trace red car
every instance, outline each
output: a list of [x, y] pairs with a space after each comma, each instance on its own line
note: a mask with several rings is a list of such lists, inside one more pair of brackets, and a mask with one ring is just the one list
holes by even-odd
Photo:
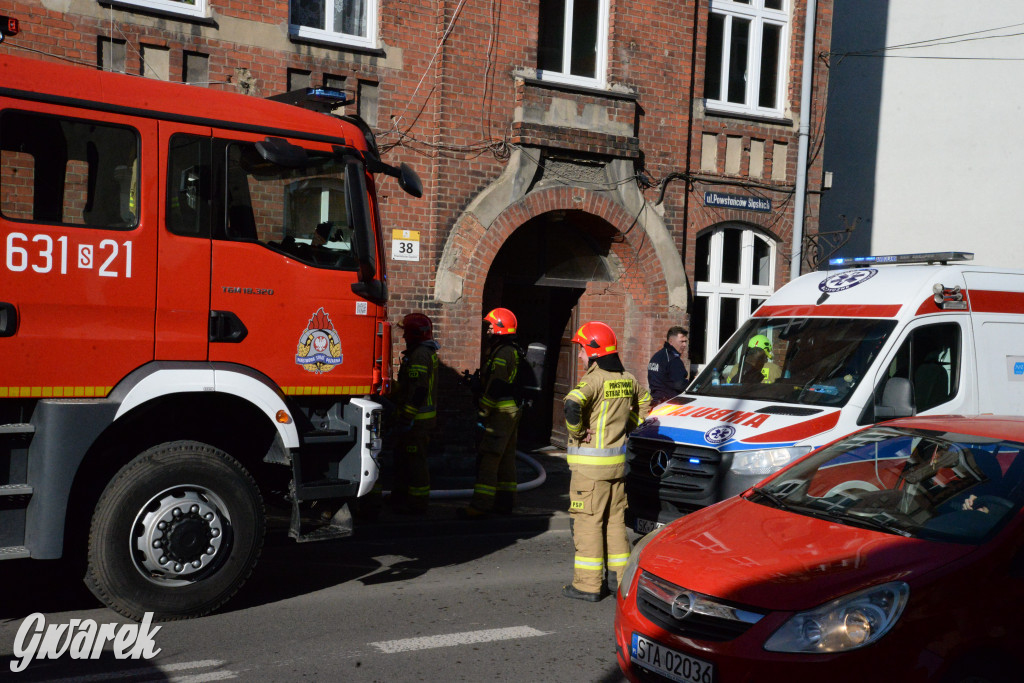
[[1024, 417], [909, 417], [864, 429], [807, 455], [745, 493], [679, 519], [641, 539], [625, 568], [617, 602], [615, 629], [618, 663], [629, 679], [719, 683], [738, 681], [885, 681], [998, 682], [1024, 679]]

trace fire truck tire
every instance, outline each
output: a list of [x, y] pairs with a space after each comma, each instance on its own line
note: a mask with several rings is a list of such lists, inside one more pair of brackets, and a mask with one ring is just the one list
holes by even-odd
[[120, 614], [140, 621], [146, 612], [153, 612], [153, 620], [165, 621], [198, 617], [212, 612], [233, 596], [250, 576], [261, 552], [265, 530], [264, 503], [254, 479], [238, 461], [219, 449], [193, 441], [175, 441], [154, 446], [136, 457], [117, 473], [100, 496], [91, 521], [85, 582], [94, 595]]

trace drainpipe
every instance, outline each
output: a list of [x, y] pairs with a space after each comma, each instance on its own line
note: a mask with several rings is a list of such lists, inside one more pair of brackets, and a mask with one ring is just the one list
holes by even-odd
[[790, 280], [797, 278], [801, 271], [802, 249], [807, 182], [807, 164], [809, 144], [813, 66], [815, 39], [816, 0], [807, 0], [805, 27], [805, 38], [803, 54], [803, 68], [801, 90], [800, 119], [798, 142], [797, 176], [795, 190], [794, 220], [790, 269]]

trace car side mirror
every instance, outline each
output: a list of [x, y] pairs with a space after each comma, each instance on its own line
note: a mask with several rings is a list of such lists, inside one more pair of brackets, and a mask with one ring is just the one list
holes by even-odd
[[910, 416], [915, 414], [915, 408], [913, 398], [913, 389], [909, 379], [900, 377], [891, 377], [884, 385], [881, 402], [874, 406], [876, 420]]

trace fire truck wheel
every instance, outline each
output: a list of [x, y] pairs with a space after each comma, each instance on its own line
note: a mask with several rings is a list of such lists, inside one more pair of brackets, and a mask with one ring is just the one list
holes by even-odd
[[262, 549], [265, 526], [263, 502], [255, 481], [239, 462], [219, 449], [194, 441], [177, 441], [154, 446], [126, 464], [106, 486], [94, 511], [90, 530], [86, 584], [95, 595], [114, 610], [130, 618], [140, 621], [146, 612], [154, 612], [153, 619], [166, 621], [207, 615], [232, 597], [251, 574]]

